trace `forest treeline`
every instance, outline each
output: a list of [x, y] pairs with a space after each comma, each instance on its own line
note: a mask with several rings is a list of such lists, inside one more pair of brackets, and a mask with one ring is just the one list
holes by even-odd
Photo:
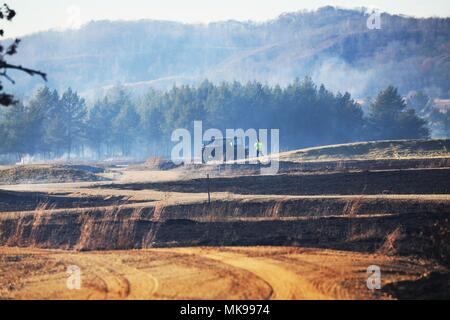
[[169, 91], [149, 90], [145, 97], [133, 98], [123, 87], [117, 86], [105, 97], [90, 105], [76, 92], [69, 88], [61, 94], [47, 87], [39, 89], [29, 101], [7, 108], [0, 109], [0, 153], [4, 161], [18, 161], [26, 154], [43, 159], [81, 157], [95, 159], [126, 156], [141, 157], [169, 154], [172, 146], [170, 139], [172, 131], [177, 128], [193, 129], [193, 120], [203, 120], [203, 128], [234, 129], [263, 128], [280, 130], [280, 149], [285, 150], [310, 146], [371, 140], [429, 138], [431, 123], [442, 128], [449, 135], [449, 114], [438, 113], [432, 106], [429, 98], [420, 93], [408, 100], [403, 99], [394, 87], [390, 86], [383, 90], [373, 100], [366, 111], [348, 94], [332, 93], [322, 85], [317, 87], [309, 77], [301, 81], [297, 80], [285, 87], [264, 85], [258, 82], [243, 84], [237, 82], [216, 84], [206, 81], [197, 86], [175, 86]]

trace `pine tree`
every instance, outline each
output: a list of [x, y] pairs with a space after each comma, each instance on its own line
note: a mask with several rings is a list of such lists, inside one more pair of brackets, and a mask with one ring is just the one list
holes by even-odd
[[30, 128], [26, 131], [30, 132], [28, 136], [29, 143], [33, 145], [36, 153], [42, 152], [45, 153], [49, 153], [56, 147], [61, 145], [62, 131], [55, 130], [53, 126], [60, 125], [61, 122], [58, 116], [58, 110], [59, 96], [55, 89], [52, 93], [48, 87], [43, 87], [37, 91], [37, 92], [28, 104], [30, 124]]
[[368, 135], [373, 139], [381, 140], [396, 139], [423, 139], [429, 137], [429, 131], [426, 126], [426, 121], [418, 117], [413, 109], [408, 109], [405, 101], [398, 93], [397, 89], [392, 86], [390, 86], [379, 93], [374, 103], [371, 104], [369, 111], [369, 127], [370, 131]]
[[133, 104], [128, 104], [123, 107], [121, 111], [113, 121], [113, 126], [117, 143], [120, 145], [122, 155], [129, 155], [132, 147], [136, 140], [137, 135], [140, 122], [140, 117], [135, 108]]
[[2, 147], [5, 153], [10, 154], [16, 154], [16, 159], [19, 160], [27, 153], [26, 141], [27, 119], [27, 112], [25, 107], [22, 103], [18, 103], [12, 108], [10, 108], [3, 114], [1, 126], [4, 135], [1, 137], [3, 138]]
[[85, 125], [87, 111], [84, 99], [80, 98], [76, 92], [69, 88], [62, 95], [60, 100], [61, 116], [61, 120], [64, 127], [64, 131], [63, 135], [68, 159], [70, 159], [73, 149], [81, 143], [84, 139]]
[[88, 145], [95, 150], [99, 159], [106, 153], [107, 154], [109, 152], [103, 152], [103, 148], [109, 149], [108, 147], [112, 132], [111, 130], [112, 124], [111, 125], [112, 119], [109, 111], [109, 102], [107, 96], [103, 100], [97, 101], [90, 111], [86, 127], [88, 139], [87, 140]]

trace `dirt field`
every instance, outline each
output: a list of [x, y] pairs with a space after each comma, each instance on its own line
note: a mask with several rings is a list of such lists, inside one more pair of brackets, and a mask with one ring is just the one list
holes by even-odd
[[[47, 250], [16, 248], [0, 248], [0, 269], [2, 273], [0, 296], [5, 299], [187, 299], [383, 299], [401, 298], [401, 293], [395, 291], [393, 284], [420, 279], [426, 271], [440, 274], [442, 268], [420, 260], [338, 251], [294, 248], [286, 247], [256, 247], [250, 248], [236, 247], [224, 248], [190, 248], [134, 250], [130, 251], [109, 251], [80, 253]], [[376, 264], [384, 271], [382, 281], [385, 290], [369, 290], [366, 285], [367, 275], [367, 266]], [[69, 265], [80, 266], [82, 286], [80, 290], [68, 290], [66, 286], [67, 277], [66, 270]], [[432, 292], [423, 292], [417, 291], [416, 295], [432, 295]], [[439, 288], [439, 283], [432, 283], [435, 288]]]
[[[147, 163], [105, 167], [98, 172], [90, 172], [86, 167], [73, 165], [70, 170], [82, 170], [96, 176], [89, 181], [41, 183], [0, 185], [0, 298], [7, 299], [198, 299], [366, 299], [449, 298], [450, 278], [450, 158], [422, 158], [418, 159], [352, 160], [300, 162], [282, 162], [280, 174], [264, 176], [255, 173], [259, 167], [189, 166], [167, 170], [164, 162], [151, 162]], [[83, 273], [82, 290], [68, 290], [66, 268], [70, 265], [78, 265]], [[382, 274], [382, 289], [367, 290], [367, 268], [370, 264], [380, 266]]]

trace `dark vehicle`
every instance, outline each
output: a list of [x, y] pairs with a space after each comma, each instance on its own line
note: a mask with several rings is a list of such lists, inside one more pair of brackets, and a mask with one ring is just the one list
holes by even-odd
[[[214, 159], [220, 161], [224, 162], [227, 160], [233, 160], [244, 159], [248, 158], [249, 154], [249, 150], [244, 144], [242, 139], [236, 137], [234, 138], [228, 138], [214, 139], [208, 142], [203, 144], [202, 151], [202, 162], [206, 163]], [[216, 159], [216, 150], [222, 150], [222, 157]]]

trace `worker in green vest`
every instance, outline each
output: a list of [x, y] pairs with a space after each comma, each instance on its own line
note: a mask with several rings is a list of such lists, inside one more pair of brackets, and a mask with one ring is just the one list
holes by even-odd
[[254, 145], [254, 147], [256, 150], [257, 157], [260, 157], [258, 156], [262, 155], [262, 150], [263, 146], [262, 141], [261, 143], [259, 139], [257, 139], [257, 141]]

